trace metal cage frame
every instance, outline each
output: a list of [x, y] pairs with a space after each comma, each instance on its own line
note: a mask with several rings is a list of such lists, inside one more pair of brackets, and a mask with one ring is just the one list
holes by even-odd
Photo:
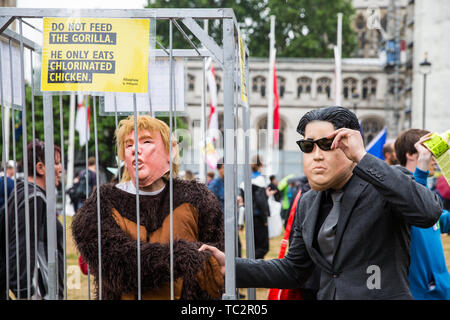
[[[72, 17], [93, 18], [128, 18], [166, 20], [170, 21], [170, 48], [165, 48], [157, 42], [160, 49], [155, 50], [157, 56], [170, 57], [170, 86], [171, 90], [170, 127], [172, 133], [173, 111], [173, 58], [178, 57], [195, 57], [205, 59], [209, 56], [223, 68], [224, 112], [224, 123], [225, 135], [224, 139], [225, 197], [224, 219], [226, 268], [225, 275], [225, 293], [222, 298], [228, 300], [238, 299], [236, 285], [235, 266], [237, 231], [237, 211], [236, 197], [238, 190], [237, 182], [236, 135], [238, 112], [241, 106], [243, 118], [242, 125], [245, 133], [250, 127], [250, 110], [248, 104], [241, 104], [238, 97], [239, 69], [238, 38], [240, 31], [233, 9], [79, 9], [75, 10], [67, 9], [0, 8], [0, 37], [20, 45], [22, 68], [21, 76], [22, 100], [23, 145], [25, 151], [27, 146], [24, 68], [24, 48], [29, 49], [32, 57], [33, 52], [41, 49], [39, 45], [22, 35], [22, 19], [31, 18], [57, 17], [68, 18]], [[47, 223], [49, 227], [47, 231], [49, 276], [48, 290], [50, 299], [57, 299], [56, 214], [56, 203], [54, 165], [54, 151], [53, 102], [52, 97], [55, 93], [43, 92], [44, 114], [45, 157], [47, 192]], [[250, 160], [250, 137], [246, 134], [244, 138], [245, 162], [244, 167], [246, 238], [247, 258], [254, 258], [254, 244]], [[219, 45], [198, 24], [194, 19], [209, 20], [221, 19], [223, 27], [223, 45]], [[173, 220], [172, 162], [171, 160], [170, 197], [170, 215], [171, 237], [170, 241], [171, 273], [171, 299], [173, 299]], [[174, 24], [190, 43], [193, 49], [174, 49], [171, 44]], [[178, 25], [179, 20], [202, 44], [203, 48], [197, 48]], [[96, 100], [94, 95], [93, 99], [96, 155], [97, 166], [98, 168], [98, 155], [96, 117]], [[138, 233], [138, 299], [141, 299], [140, 276], [140, 237]], [[101, 300], [101, 246], [100, 237], [101, 231], [99, 222], [99, 296]], [[2, 120], [4, 114], [3, 89], [5, 85], [0, 77]], [[8, 28], [15, 19], [19, 21], [19, 34]], [[6, 163], [5, 135], [2, 128], [3, 146], [3, 163]], [[256, 299], [255, 289], [248, 289], [249, 299]], [[28, 190], [26, 191], [25, 212], [28, 219]], [[99, 217], [100, 206], [99, 191], [97, 188], [97, 212]], [[248, 58], [245, 65], [245, 76], [248, 85]], [[203, 120], [206, 120], [205, 104], [202, 102]], [[28, 299], [30, 299], [30, 280], [28, 271]], [[34, 115], [34, 92], [32, 92], [32, 111]], [[134, 95], [134, 113], [136, 121], [136, 100]], [[61, 155], [64, 173], [64, 147]], [[137, 191], [136, 200], [139, 211], [139, 192]], [[61, 117], [61, 140], [64, 141], [62, 123]], [[62, 96], [60, 92], [60, 110], [62, 115]], [[67, 300], [67, 280], [65, 279], [65, 296]], [[64, 212], [64, 242], [65, 240], [65, 209], [63, 204]], [[29, 238], [27, 234], [27, 250], [29, 258]], [[63, 173], [63, 203], [65, 198]], [[203, 76], [203, 94], [206, 85]], [[28, 155], [24, 151], [24, 164]], [[28, 175], [26, 165], [23, 174]], [[34, 117], [33, 115], [33, 138], [34, 134]], [[26, 227], [29, 228], [29, 222], [27, 218]], [[248, 57], [248, 48], [244, 49]], [[137, 138], [134, 144], [137, 150]], [[100, 179], [97, 174], [97, 185]], [[207, 126], [203, 126], [204, 134]], [[2, 63], [0, 58], [0, 73]], [[31, 73], [33, 68], [31, 63]]]

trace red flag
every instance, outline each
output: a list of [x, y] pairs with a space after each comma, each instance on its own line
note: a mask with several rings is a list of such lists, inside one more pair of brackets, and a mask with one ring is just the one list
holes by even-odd
[[219, 131], [218, 121], [217, 102], [217, 87], [214, 67], [211, 58], [210, 58], [206, 66], [207, 71], [206, 75], [207, 79], [207, 84], [209, 89], [210, 95], [210, 113], [208, 121], [208, 133], [206, 139], [206, 150], [204, 150], [206, 157], [206, 161], [208, 165], [211, 169], [216, 169], [217, 167], [218, 158], [214, 146], [214, 142], [220, 138]]
[[280, 130], [279, 121], [279, 99], [277, 83], [276, 67], [274, 63], [273, 87], [274, 97], [273, 123], [273, 127], [274, 131], [273, 142], [275, 147], [278, 143], [279, 137], [279, 128]]
[[214, 142], [217, 138], [218, 124], [218, 116], [216, 108], [217, 108], [217, 88], [216, 83], [215, 72], [214, 67], [210, 59], [209, 69], [206, 74], [208, 87], [210, 92], [210, 112], [208, 122], [209, 136], [211, 137]]

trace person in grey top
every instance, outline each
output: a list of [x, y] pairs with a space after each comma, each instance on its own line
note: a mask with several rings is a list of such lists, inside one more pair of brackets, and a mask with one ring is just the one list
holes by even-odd
[[[408, 282], [410, 231], [412, 225], [424, 228], [432, 227], [438, 220], [442, 212], [442, 204], [437, 195], [415, 181], [413, 177], [366, 152], [356, 115], [346, 108], [334, 106], [310, 111], [301, 118], [297, 130], [304, 138], [297, 142], [303, 154], [304, 170], [312, 189], [301, 196], [297, 209], [289, 251], [284, 259], [258, 260], [236, 258], [236, 286], [240, 288], [252, 287], [259, 288], [299, 288], [308, 279], [315, 268], [321, 275], [317, 299], [412, 299]], [[210, 250], [225, 270], [225, 258], [223, 252], [204, 244], [199, 250]]]

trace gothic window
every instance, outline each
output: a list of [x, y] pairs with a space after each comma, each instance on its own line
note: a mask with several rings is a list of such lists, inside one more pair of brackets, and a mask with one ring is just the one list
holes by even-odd
[[359, 30], [363, 30], [365, 27], [365, 20], [363, 14], [359, 14], [356, 20], [356, 28]]
[[[262, 118], [257, 124], [257, 144], [258, 150], [263, 151], [267, 146], [268, 133], [267, 132], [267, 117]], [[280, 118], [280, 122], [279, 137], [278, 146], [279, 150], [283, 150], [284, 144], [284, 136], [285, 124]]]
[[286, 82], [285, 78], [281, 77], [277, 77], [277, 79], [278, 93], [280, 98], [284, 98], [283, 97], [285, 93], [285, 90]]
[[252, 92], [259, 92], [261, 96], [261, 97], [265, 97], [266, 85], [266, 81], [265, 77], [261, 76], [257, 76], [253, 78], [252, 87]]
[[385, 14], [381, 19], [381, 27], [384, 29], [382, 30], [386, 30], [387, 26], [387, 14]]
[[367, 146], [376, 136], [383, 128], [384, 127], [384, 123], [382, 119], [375, 117], [368, 117], [370, 118], [363, 119], [361, 123], [363, 137], [364, 145]]
[[326, 77], [322, 77], [317, 80], [317, 93], [320, 94], [326, 94], [327, 98], [329, 99], [331, 95], [331, 79]]
[[376, 94], [377, 80], [373, 78], [369, 77], [363, 80], [362, 99], [367, 99], [370, 97], [374, 97]]
[[215, 78], [216, 76], [216, 82], [217, 92], [219, 92], [221, 87], [221, 77], [216, 75]]
[[297, 98], [300, 98], [302, 94], [308, 94], [308, 96], [311, 92], [311, 85], [312, 81], [311, 78], [307, 77], [302, 77], [297, 79]]
[[[395, 79], [389, 79], [388, 82], [388, 90], [389, 94], [394, 95], [395, 93]], [[402, 79], [398, 79], [398, 92], [400, 93], [403, 88], [404, 84], [404, 80]]]
[[194, 76], [190, 74], [188, 74], [188, 91], [194, 91], [195, 87], [195, 76]]
[[350, 77], [343, 80], [343, 94], [345, 99], [353, 98], [351, 97], [354, 96], [352, 95], [357, 94], [357, 80], [354, 78]]

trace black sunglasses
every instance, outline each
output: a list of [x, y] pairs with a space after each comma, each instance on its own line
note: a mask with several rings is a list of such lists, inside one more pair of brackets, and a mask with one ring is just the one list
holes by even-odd
[[319, 148], [325, 151], [329, 151], [331, 148], [334, 138], [334, 137], [330, 139], [324, 138], [323, 138], [316, 140], [306, 140], [304, 139], [296, 141], [302, 152], [307, 153], [308, 153], [312, 152], [314, 148], [314, 144], [317, 144]]

